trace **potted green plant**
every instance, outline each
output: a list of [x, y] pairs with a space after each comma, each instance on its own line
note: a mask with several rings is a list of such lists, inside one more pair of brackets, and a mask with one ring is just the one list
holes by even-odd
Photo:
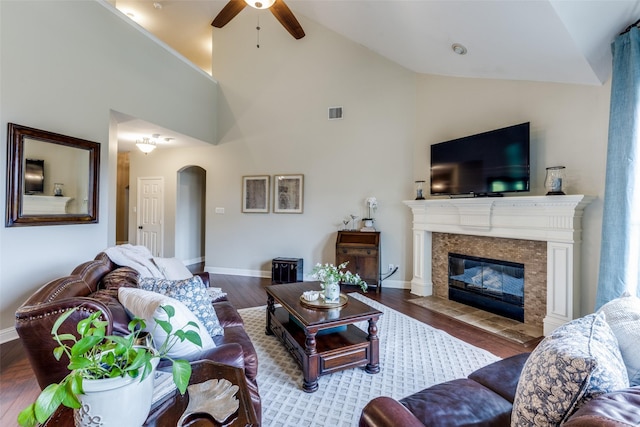
[[[201, 347], [201, 338], [196, 330], [184, 330], [188, 326], [199, 327], [192, 322], [175, 331], [170, 321], [175, 314], [175, 309], [169, 305], [161, 306], [167, 316], [166, 320], [154, 318], [157, 327], [161, 327], [167, 334], [165, 341], [157, 348], [136, 344], [142, 331], [146, 327], [145, 320], [136, 317], [128, 325], [130, 334], [126, 336], [105, 335], [107, 322], [100, 319], [102, 311], [95, 312], [78, 322], [77, 327], [79, 338], [72, 334], [59, 334], [58, 330], [63, 323], [76, 309], [66, 311], [56, 320], [51, 331], [53, 338], [59, 345], [54, 350], [55, 359], [60, 360], [64, 355], [69, 361], [68, 368], [71, 372], [58, 383], [51, 384], [42, 391], [36, 400], [19, 414], [18, 423], [22, 426], [34, 426], [47, 420], [61, 404], [75, 410], [76, 423], [81, 422], [83, 405], [82, 400], [89, 396], [92, 389], [116, 391], [118, 402], [125, 402], [129, 399], [142, 399], [133, 405], [136, 408], [141, 407], [139, 415], [125, 414], [125, 420], [136, 426], [140, 426], [146, 418], [150, 409], [153, 390], [153, 374], [160, 358], [167, 358], [172, 361], [172, 374], [174, 382], [182, 395], [186, 390], [191, 374], [191, 365], [185, 360], [168, 358], [167, 352], [177, 343], [186, 340]], [[127, 413], [111, 399], [105, 398], [110, 406], [109, 413]], [[131, 394], [127, 395], [126, 387], [130, 387]], [[118, 422], [118, 427], [129, 425]], [[105, 397], [98, 397], [99, 402]]]
[[333, 303], [339, 301], [340, 290], [339, 283], [346, 283], [360, 286], [362, 292], [367, 292], [368, 287], [367, 283], [362, 280], [358, 274], [354, 274], [349, 271], [343, 271], [349, 262], [347, 261], [337, 266], [326, 263], [325, 264], [317, 263], [312, 270], [311, 276], [321, 282], [321, 287], [323, 291], [323, 295], [325, 302]]

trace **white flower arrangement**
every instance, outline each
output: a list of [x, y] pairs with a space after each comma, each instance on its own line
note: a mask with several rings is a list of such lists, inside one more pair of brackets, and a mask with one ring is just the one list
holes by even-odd
[[362, 280], [358, 274], [354, 274], [349, 271], [343, 271], [349, 262], [347, 261], [337, 266], [327, 263], [323, 264], [317, 263], [313, 269], [311, 275], [311, 277], [320, 281], [321, 283], [321, 287], [324, 291], [324, 283], [330, 282], [351, 284], [360, 286], [363, 292], [367, 292], [368, 287], [367, 283]]
[[365, 219], [373, 219], [372, 212], [375, 212], [378, 206], [378, 203], [376, 197], [368, 197], [365, 201], [365, 205], [367, 206], [368, 210], [368, 218]]

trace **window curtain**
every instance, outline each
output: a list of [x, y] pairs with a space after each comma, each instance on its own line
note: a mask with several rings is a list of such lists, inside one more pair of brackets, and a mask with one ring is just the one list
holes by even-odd
[[610, 113], [602, 233], [601, 255], [596, 303], [596, 310], [605, 303], [620, 296], [626, 291], [633, 295], [640, 296], [640, 109], [640, 29], [635, 26], [628, 31], [618, 36], [612, 44], [613, 62], [613, 70], [611, 88]]

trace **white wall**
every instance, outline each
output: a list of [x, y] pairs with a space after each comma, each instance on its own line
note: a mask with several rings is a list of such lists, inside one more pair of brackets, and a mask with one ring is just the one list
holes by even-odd
[[[208, 142], [216, 140], [216, 118], [215, 107], [217, 88], [215, 81], [145, 35], [121, 16], [96, 1], [4, 1], [0, 2], [0, 141], [6, 144], [7, 123], [11, 122], [101, 143], [99, 224], [0, 228], [0, 341], [4, 340], [3, 332], [13, 327], [15, 310], [34, 290], [49, 280], [69, 273], [77, 264], [91, 259], [101, 250], [115, 242], [115, 200], [116, 156], [115, 121], [110, 115], [113, 109]], [[6, 165], [6, 148], [0, 151], [0, 164]], [[0, 185], [0, 200], [5, 200], [6, 184]]]
[[602, 86], [592, 86], [455, 78], [423, 75], [417, 80], [418, 102], [417, 117], [419, 141], [414, 150], [414, 178], [429, 180], [430, 144], [527, 121], [531, 122], [531, 162], [532, 182], [530, 195], [542, 195], [546, 192], [544, 188], [545, 167], [566, 165], [565, 193], [570, 194], [584, 194], [598, 197], [586, 208], [583, 220], [583, 233], [580, 306], [582, 314], [591, 313], [594, 307], [599, 261], [609, 108], [610, 82]]
[[175, 245], [175, 256], [189, 264], [193, 264], [204, 261], [205, 249], [206, 217], [206, 171], [199, 167], [186, 167], [178, 172], [178, 185], [176, 198], [177, 202], [175, 228], [176, 232]]
[[[400, 272], [392, 278], [397, 284], [411, 280], [411, 222], [408, 210], [400, 201], [413, 198], [413, 180], [429, 179], [429, 145], [438, 142], [527, 121], [532, 123], [532, 195], [545, 194], [543, 184], [546, 166], [567, 166], [566, 192], [598, 196], [585, 212], [583, 240], [581, 313], [593, 311], [599, 255], [610, 86], [590, 86], [457, 78], [426, 75], [415, 75], [342, 38], [302, 18], [307, 37], [295, 42], [274, 20], [261, 18], [261, 48], [255, 48], [255, 12], [247, 9], [223, 29], [214, 30], [214, 73], [221, 87], [219, 126], [221, 141], [216, 149], [216, 186], [210, 198], [206, 265], [213, 271], [238, 270], [268, 271], [271, 256], [293, 256], [305, 258], [305, 273], [315, 261], [333, 261], [335, 231], [344, 213], [364, 215], [363, 198], [374, 194], [380, 201], [377, 225], [382, 232], [382, 265], [401, 264]], [[241, 174], [305, 173], [305, 213], [302, 217], [239, 214]], [[345, 120], [334, 122], [325, 121], [326, 107], [336, 105], [345, 106]], [[227, 207], [227, 216], [212, 216], [213, 206]]]
[[[201, 256], [200, 251], [202, 243], [194, 238], [187, 242], [179, 239], [176, 233], [201, 234], [202, 226], [198, 217], [198, 224], [190, 224], [178, 223], [177, 218], [188, 216], [187, 221], [193, 221], [199, 216], [200, 212], [196, 212], [201, 206], [189, 206], [189, 210], [184, 210], [184, 202], [180, 197], [191, 199], [201, 198], [199, 193], [203, 187], [200, 182], [201, 177], [185, 175], [186, 182], [179, 182], [179, 172], [186, 168], [195, 167], [201, 168], [206, 176], [204, 187], [208, 189], [211, 181], [209, 176], [216, 150], [215, 146], [209, 147], [178, 148], [174, 149], [159, 148], [147, 155], [135, 150], [130, 153], [130, 211], [129, 243], [136, 244], [137, 234], [137, 201], [138, 195], [137, 180], [142, 177], [162, 177], [164, 181], [164, 219], [163, 228], [164, 246], [164, 257], [179, 257], [182, 261], [192, 260]], [[188, 189], [184, 188], [179, 192], [179, 185], [196, 184]], [[205, 199], [211, 198], [208, 190]], [[183, 210], [182, 214], [177, 212]]]
[[[401, 201], [413, 197], [412, 181], [429, 178], [429, 144], [526, 121], [532, 124], [532, 195], [544, 193], [543, 183], [546, 166], [563, 165], [567, 167], [566, 192], [599, 196], [587, 209], [584, 220], [581, 311], [588, 314], [593, 308], [598, 264], [610, 87], [467, 79], [424, 75], [416, 76], [302, 18], [307, 37], [295, 42], [274, 20], [261, 18], [261, 48], [255, 48], [254, 11], [246, 10], [222, 30], [214, 30], [214, 73], [221, 86], [219, 163], [221, 184], [230, 191], [225, 195], [214, 193], [215, 206], [224, 206], [235, 215], [214, 216], [207, 234], [207, 265], [214, 272], [232, 268], [267, 271], [270, 256], [304, 256], [306, 273], [314, 261], [333, 261], [334, 231], [344, 213], [364, 214], [362, 199], [373, 194], [380, 200], [377, 226], [383, 231], [383, 266], [392, 263], [402, 266], [394, 280], [400, 282], [411, 280], [411, 221]], [[306, 173], [305, 214], [300, 219], [287, 216], [238, 214], [241, 174]], [[345, 120], [331, 123], [323, 117], [328, 106], [344, 105]]]
[[[308, 274], [316, 262], [335, 262], [335, 237], [344, 217], [353, 214], [366, 217], [364, 200], [375, 195], [379, 202], [376, 225], [381, 232], [382, 264], [394, 263], [401, 265], [400, 272], [392, 279], [403, 281], [411, 269], [410, 236], [410, 214], [401, 201], [412, 195], [412, 156], [415, 140], [416, 74], [403, 68], [311, 21], [299, 18], [307, 36], [300, 40], [293, 39], [269, 13], [260, 16], [260, 48], [256, 48], [256, 11], [248, 7], [222, 29], [213, 29], [213, 73], [220, 84], [219, 115], [219, 145], [214, 148], [211, 166], [207, 171], [208, 206], [206, 266], [212, 272], [270, 273], [272, 257], [299, 257], [304, 259], [304, 273]], [[304, 214], [241, 214], [242, 175], [271, 175], [277, 174], [304, 174]], [[344, 120], [329, 121], [327, 109], [332, 106], [343, 106]], [[225, 207], [225, 215], [214, 215], [214, 207]]]

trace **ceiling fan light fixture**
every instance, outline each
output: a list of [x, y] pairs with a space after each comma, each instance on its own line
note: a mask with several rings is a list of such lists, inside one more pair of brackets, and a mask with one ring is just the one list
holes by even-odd
[[151, 140], [144, 136], [142, 140], [138, 140], [136, 141], [136, 145], [143, 153], [147, 154], [153, 151], [156, 147], [156, 142]]
[[213, 27], [222, 28], [247, 6], [257, 9], [268, 9], [285, 29], [296, 39], [300, 39], [306, 36], [300, 24], [292, 12], [286, 4], [284, 0], [229, 0], [219, 13], [215, 17], [211, 24]]
[[264, 1], [256, 0], [244, 0], [246, 4], [256, 9], [266, 9], [270, 8], [274, 4], [276, 0], [262, 0]]

